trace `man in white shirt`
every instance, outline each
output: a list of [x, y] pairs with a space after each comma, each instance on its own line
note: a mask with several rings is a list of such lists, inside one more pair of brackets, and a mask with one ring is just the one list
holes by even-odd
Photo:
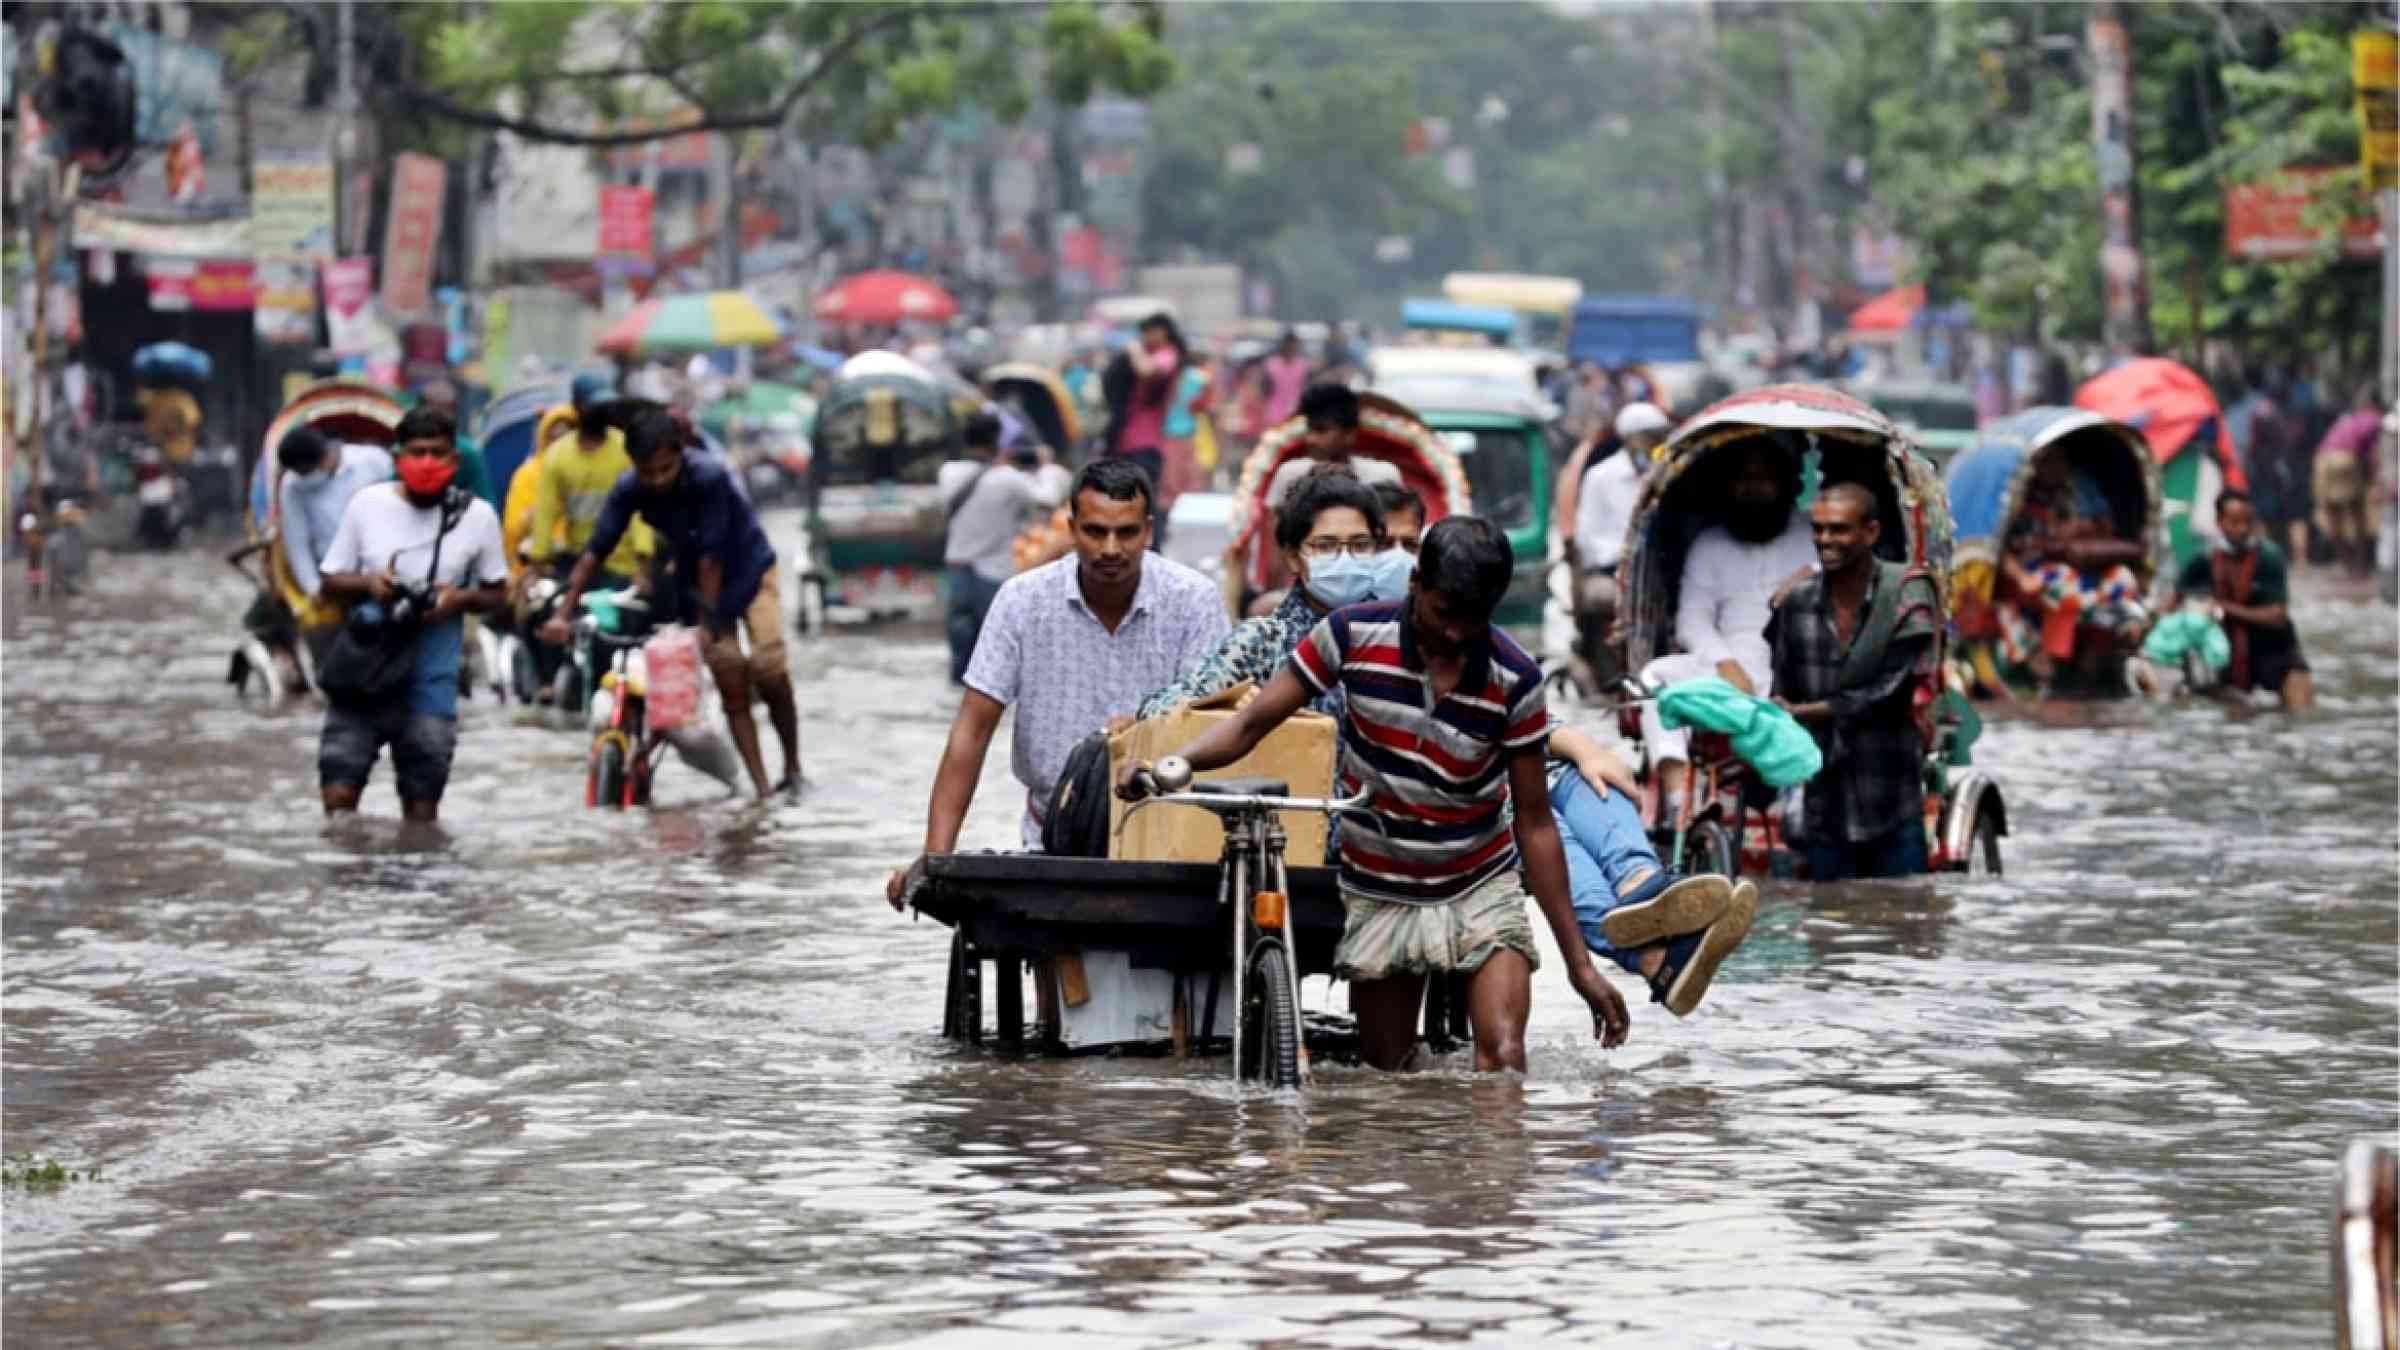
[[[1687, 551], [1680, 582], [1674, 636], [1683, 651], [1654, 659], [1641, 671], [1645, 683], [1657, 687], [1716, 674], [1746, 692], [1765, 698], [1771, 694], [1773, 660], [1764, 634], [1774, 596], [1785, 582], [1817, 565], [1809, 517], [1794, 510], [1798, 495], [1797, 465], [1771, 445], [1753, 444], [1734, 462], [1725, 521], [1701, 531]], [[1679, 808], [1689, 775], [1688, 733], [1665, 728], [1654, 701], [1643, 705], [1643, 745], [1669, 819]]]
[[1638, 402], [1627, 405], [1613, 419], [1620, 448], [1585, 470], [1577, 496], [1573, 541], [1578, 567], [1575, 596], [1581, 670], [1587, 688], [1601, 688], [1615, 679], [1613, 663], [1607, 659], [1607, 633], [1618, 611], [1620, 595], [1617, 572], [1645, 475], [1672, 426], [1666, 415], [1652, 403]]
[[1032, 476], [1012, 464], [998, 461], [1001, 421], [988, 411], [970, 416], [962, 434], [962, 455], [941, 465], [936, 484], [948, 513], [945, 549], [946, 632], [950, 650], [952, 684], [963, 683], [984, 620], [1002, 584], [1014, 574], [1013, 541], [1026, 512], [1055, 505]]
[[[389, 745], [405, 820], [431, 823], [437, 816], [456, 744], [456, 715], [466, 613], [498, 613], [505, 605], [506, 565], [498, 516], [490, 505], [454, 483], [458, 462], [455, 422], [440, 408], [420, 406], [403, 417], [395, 433], [399, 481], [370, 486], [352, 496], [321, 564], [322, 592], [354, 607], [348, 622], [360, 626], [402, 624], [391, 639], [410, 641], [414, 653], [407, 687], [372, 705], [332, 698], [319, 741], [319, 771], [324, 810], [329, 815], [355, 812], [378, 754]], [[395, 611], [419, 610], [411, 622]]]

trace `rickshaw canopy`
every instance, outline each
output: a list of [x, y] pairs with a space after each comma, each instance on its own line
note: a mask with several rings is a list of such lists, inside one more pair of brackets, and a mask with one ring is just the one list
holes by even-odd
[[988, 368], [982, 375], [995, 400], [1014, 402], [1054, 451], [1063, 455], [1073, 449], [1082, 437], [1081, 419], [1072, 396], [1056, 371], [1032, 362], [1005, 362]]
[[[1450, 515], [1472, 513], [1471, 493], [1463, 465], [1438, 434], [1410, 409], [1382, 394], [1361, 393], [1360, 421], [1352, 457], [1386, 460], [1400, 469], [1404, 483], [1425, 502], [1427, 526]], [[1262, 585], [1269, 549], [1260, 545], [1271, 517], [1264, 498], [1276, 471], [1286, 462], [1308, 456], [1305, 419], [1295, 416], [1269, 429], [1253, 447], [1239, 471], [1230, 526], [1234, 552], [1247, 554], [1247, 572], [1253, 585]]]
[[1877, 556], [1925, 569], [1947, 614], [1953, 527], [1940, 474], [1897, 425], [1853, 396], [1822, 386], [1785, 383], [1747, 391], [1713, 404], [1684, 423], [1667, 442], [1643, 483], [1628, 532], [1620, 571], [1625, 629], [1624, 666], [1631, 671], [1672, 649], [1674, 605], [1689, 544], [1720, 514], [1728, 452], [1763, 438], [1793, 459], [1805, 495], [1823, 482], [1858, 482], [1875, 492], [1882, 531]]
[[538, 444], [537, 430], [546, 412], [570, 402], [570, 383], [564, 378], [549, 378], [516, 385], [491, 401], [476, 424], [476, 436], [484, 452], [487, 467], [497, 488], [503, 492]]
[[405, 409], [396, 395], [379, 387], [355, 381], [328, 378], [306, 386], [289, 401], [266, 428], [257, 471], [253, 476], [250, 525], [253, 539], [269, 542], [269, 575], [305, 628], [333, 621], [340, 613], [328, 600], [307, 598], [299, 589], [285, 556], [277, 510], [281, 473], [276, 453], [282, 438], [298, 425], [313, 426], [336, 442], [390, 447]]
[[1944, 479], [1954, 525], [1953, 592], [1960, 602], [1989, 600], [1999, 556], [2021, 507], [2037, 453], [2068, 441], [2074, 466], [2091, 476], [2108, 500], [2119, 529], [2133, 531], [2144, 550], [2138, 573], [2146, 583], [2154, 577], [2164, 552], [2160, 476], [2148, 446], [2135, 429], [2088, 410], [2050, 406], [2024, 410], [1984, 427], [1975, 444], [1952, 461]]

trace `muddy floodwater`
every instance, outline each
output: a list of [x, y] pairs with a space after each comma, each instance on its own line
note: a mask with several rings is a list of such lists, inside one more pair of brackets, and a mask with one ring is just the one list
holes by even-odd
[[[1553, 962], [1536, 977], [1529, 1080], [1475, 1080], [1457, 1057], [1414, 1079], [1326, 1067], [1303, 1101], [1237, 1100], [1218, 1060], [1004, 1061], [938, 1038], [947, 929], [893, 915], [879, 897], [886, 870], [911, 856], [952, 706], [937, 636], [845, 636], [796, 646], [811, 794], [798, 805], [747, 807], [670, 763], [651, 812], [586, 812], [579, 738], [470, 702], [439, 841], [403, 848], [386, 764], [362, 820], [329, 831], [313, 806], [316, 716], [246, 711], [222, 682], [244, 595], [230, 572], [194, 556], [100, 560], [93, 594], [25, 611], [4, 655], [5, 1144], [101, 1177], [4, 1199], [5, 1336], [10, 1346], [797, 1345], [914, 1347], [1605, 1342], [1663, 1346], [2321, 1346], [2329, 1343], [2328, 1200], [2340, 1148], [2396, 1129], [2396, 642], [2390, 608], [2322, 595], [2297, 610], [2325, 707], [2306, 723], [2200, 705], [1992, 727], [1979, 753], [2011, 796], [2004, 879], [1767, 891], [1758, 927], [1698, 1016], [1680, 1023], [1635, 998], [1632, 1043], [1604, 1054]], [[1004, 740], [991, 758], [967, 844], [1014, 843]]]

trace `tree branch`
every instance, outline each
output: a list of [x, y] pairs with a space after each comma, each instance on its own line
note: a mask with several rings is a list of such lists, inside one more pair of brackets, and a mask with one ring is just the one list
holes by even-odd
[[[937, 12], [944, 15], [989, 14], [1002, 8], [998, 3], [926, 4], [888, 11], [844, 33], [821, 50], [808, 72], [761, 110], [715, 114], [694, 99], [693, 104], [703, 114], [698, 121], [668, 127], [630, 130], [586, 130], [556, 125], [525, 117], [514, 117], [466, 104], [448, 92], [411, 84], [399, 85], [393, 92], [404, 101], [446, 119], [487, 130], [504, 131], [532, 140], [600, 148], [634, 145], [683, 134], [773, 129], [783, 123], [798, 104], [868, 39]], [[626, 72], [662, 79], [689, 100], [692, 94], [683, 80], [655, 68]]]

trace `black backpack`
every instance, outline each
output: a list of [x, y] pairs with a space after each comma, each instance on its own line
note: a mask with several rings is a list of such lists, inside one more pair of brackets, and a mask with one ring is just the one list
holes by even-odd
[[1108, 857], [1112, 785], [1108, 738], [1104, 732], [1095, 732], [1074, 746], [1046, 804], [1042, 834], [1043, 851], [1052, 856]]

